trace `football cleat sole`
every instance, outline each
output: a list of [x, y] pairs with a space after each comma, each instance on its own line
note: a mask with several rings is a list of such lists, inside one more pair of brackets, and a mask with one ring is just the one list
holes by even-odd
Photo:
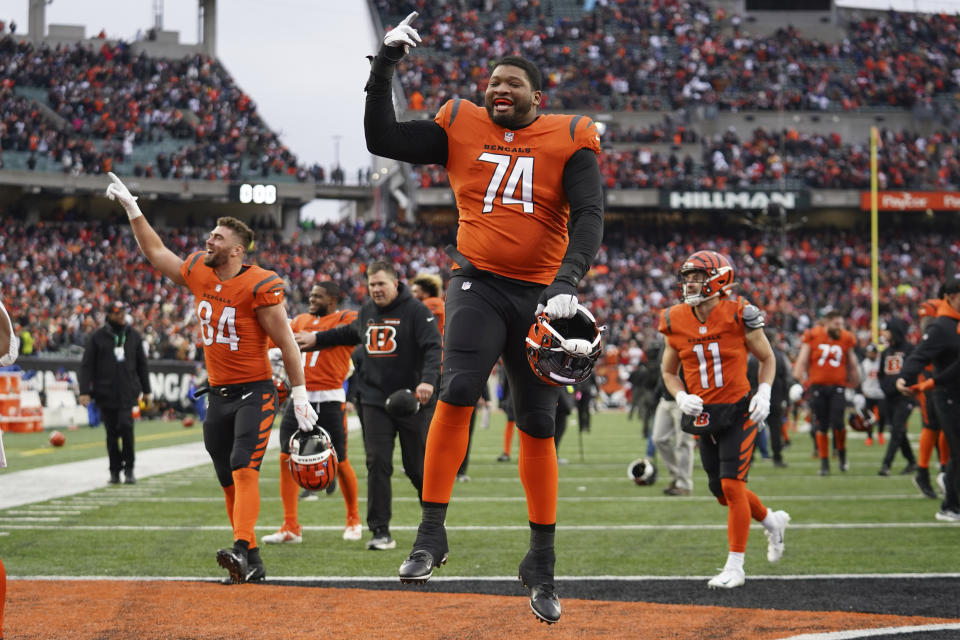
[[228, 571], [230, 575], [230, 579], [233, 584], [241, 584], [246, 582], [249, 569], [246, 560], [231, 549], [220, 549], [217, 553], [217, 561], [220, 566]]

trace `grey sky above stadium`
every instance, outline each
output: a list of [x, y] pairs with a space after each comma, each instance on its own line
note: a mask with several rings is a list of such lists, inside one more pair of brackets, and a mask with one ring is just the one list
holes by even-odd
[[[336, 163], [336, 151], [350, 181], [354, 182], [357, 170], [369, 167], [371, 159], [364, 144], [362, 125], [364, 98], [363, 88], [369, 67], [365, 56], [376, 51], [377, 42], [364, 0], [271, 0], [219, 0], [218, 9], [217, 55], [240, 86], [254, 98], [263, 117], [305, 164], [318, 162], [328, 170]], [[103, 30], [110, 37], [133, 41], [138, 30], [145, 32], [154, 25], [153, 0], [54, 0], [46, 8], [46, 24], [84, 25], [89, 38]], [[196, 0], [162, 0], [164, 30], [179, 31], [180, 43], [197, 43], [198, 13]], [[14, 0], [4, 3], [0, 21], [15, 20], [19, 34], [27, 33], [28, 0]], [[311, 207], [320, 215], [332, 211], [330, 204]]]

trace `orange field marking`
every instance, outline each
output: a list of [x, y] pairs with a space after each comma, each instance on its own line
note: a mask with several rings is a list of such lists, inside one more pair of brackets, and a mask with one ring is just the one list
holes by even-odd
[[549, 638], [553, 640], [580, 638], [695, 638], [699, 640], [741, 638], [756, 640], [782, 638], [796, 634], [952, 622], [956, 619], [835, 612], [791, 611], [562, 599], [563, 615], [559, 623], [549, 627], [537, 622], [529, 610], [526, 597], [370, 590], [260, 585], [227, 585], [199, 582], [131, 581], [57, 581], [13, 580], [8, 583], [5, 632], [7, 638], [49, 640], [58, 638], [85, 639], [222, 639], [379, 638], [414, 639]]

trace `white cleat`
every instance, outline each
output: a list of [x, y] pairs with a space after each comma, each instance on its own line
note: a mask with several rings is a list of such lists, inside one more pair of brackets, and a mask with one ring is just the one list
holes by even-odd
[[292, 544], [298, 544], [302, 543], [302, 536], [285, 529], [281, 529], [274, 533], [266, 535], [261, 538], [261, 542], [265, 544], [281, 544], [285, 543]]
[[765, 534], [768, 540], [767, 558], [769, 562], [774, 563], [778, 562], [782, 557], [785, 547], [784, 537], [786, 528], [791, 519], [787, 512], [781, 510], [775, 512], [774, 515], [778, 523], [774, 531], [769, 531], [765, 530]]
[[354, 525], [348, 525], [344, 530], [343, 535], [343, 539], [347, 541], [360, 541], [362, 538], [362, 524], [356, 524]]
[[742, 586], [745, 582], [745, 574], [742, 569], [730, 568], [725, 568], [716, 576], [708, 581], [708, 587], [712, 589], [730, 589]]

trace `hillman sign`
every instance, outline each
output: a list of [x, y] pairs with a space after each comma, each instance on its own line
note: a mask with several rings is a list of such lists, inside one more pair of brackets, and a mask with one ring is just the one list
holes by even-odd
[[660, 195], [661, 207], [672, 209], [689, 210], [763, 210], [773, 203], [781, 204], [787, 211], [805, 209], [809, 206], [808, 192], [803, 191], [773, 192], [757, 191], [671, 191], [661, 190]]

